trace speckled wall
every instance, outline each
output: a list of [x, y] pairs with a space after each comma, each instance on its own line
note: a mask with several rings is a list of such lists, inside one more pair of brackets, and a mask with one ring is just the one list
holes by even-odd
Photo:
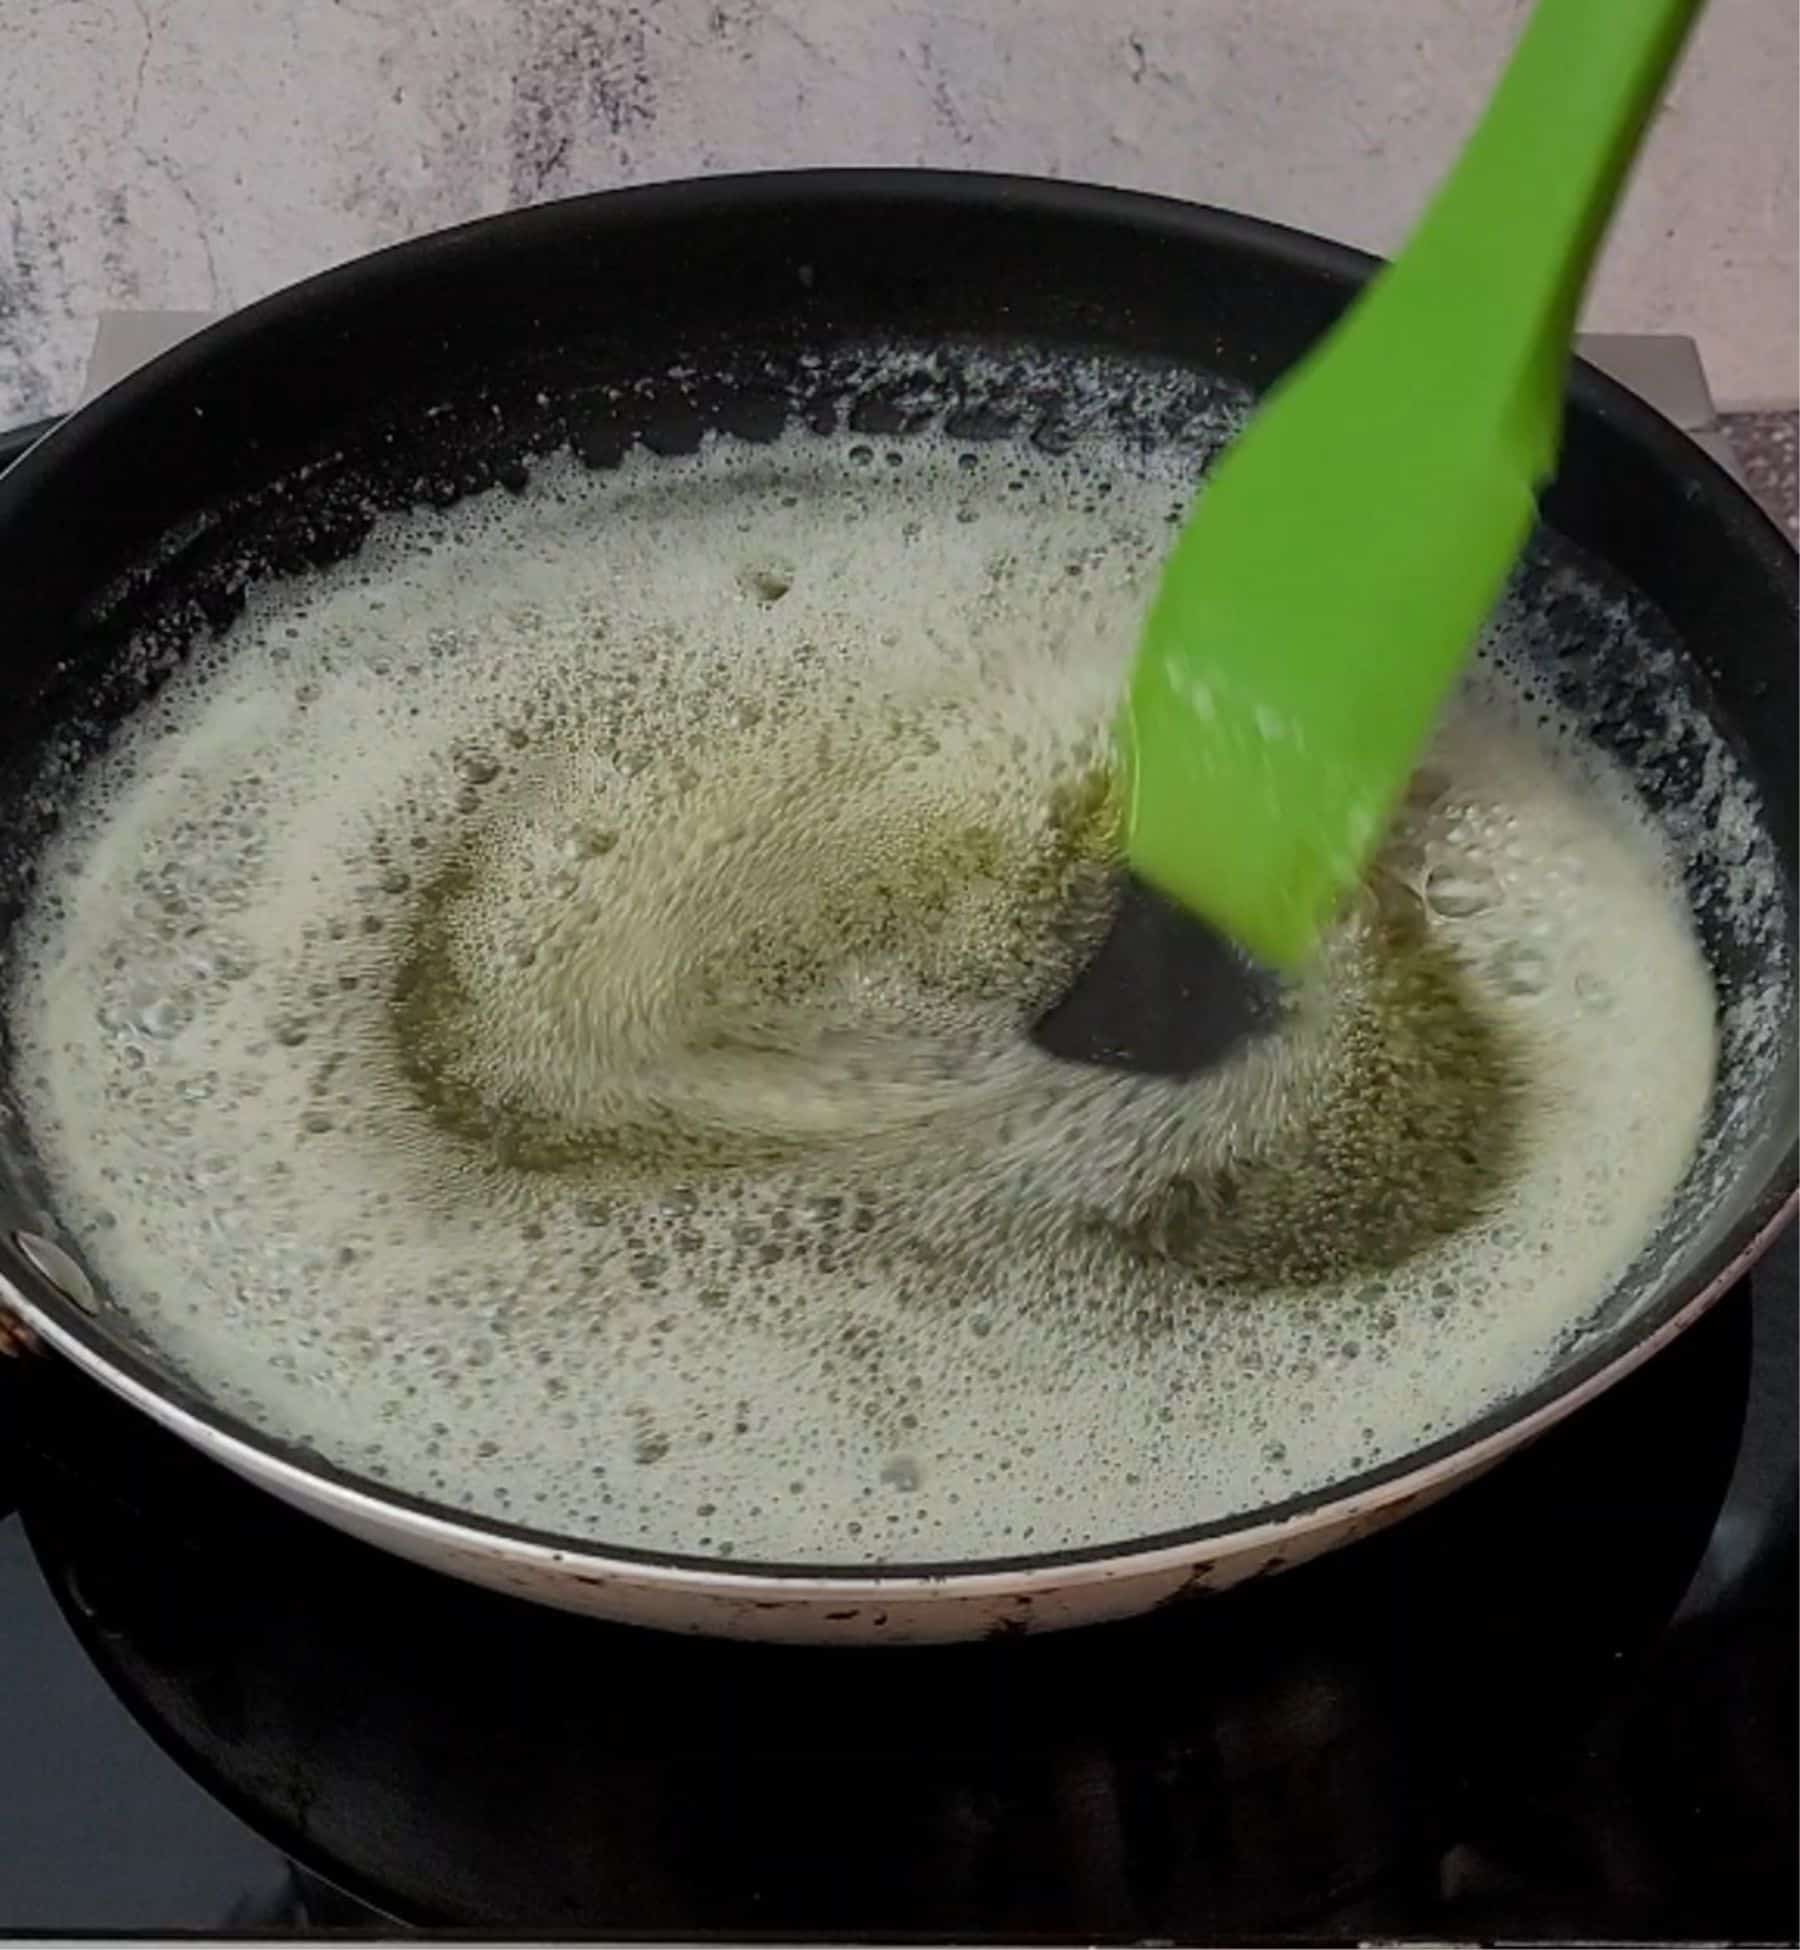
[[[0, 422], [67, 404], [77, 390], [96, 312], [113, 307], [228, 308], [367, 248], [477, 214], [598, 186], [704, 171], [831, 161], [1009, 168], [1144, 186], [1266, 214], [1376, 248], [1391, 248], [1471, 118], [1523, 14], [1522, 0], [627, 0], [0, 0]], [[1796, 9], [1793, 0], [1713, 0], [1606, 262], [1589, 321], [1603, 330], [1682, 330], [1698, 336], [1722, 402], [1790, 401], [1796, 394]]]

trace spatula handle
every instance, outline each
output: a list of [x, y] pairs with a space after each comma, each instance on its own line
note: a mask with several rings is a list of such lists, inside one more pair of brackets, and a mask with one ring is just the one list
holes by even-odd
[[1516, 367], [1519, 378], [1513, 439], [1531, 481], [1540, 483], [1554, 468], [1567, 363], [1580, 304], [1598, 248], [1635, 153], [1700, 8], [1701, 0], [1539, 0], [1486, 111], [1392, 272], [1376, 305], [1427, 305], [1459, 316], [1461, 340], [1453, 355], [1465, 374], [1491, 376], [1499, 364]]

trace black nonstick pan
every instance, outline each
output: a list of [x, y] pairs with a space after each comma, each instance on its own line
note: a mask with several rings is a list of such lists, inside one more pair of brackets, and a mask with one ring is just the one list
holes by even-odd
[[[924, 438], [1065, 454], [1096, 435], [1092, 374], [1119, 373], [1103, 433], [1149, 449], [1182, 435], [1183, 387], [1264, 389], [1328, 326], [1372, 265], [1346, 249], [1240, 217], [1122, 192], [984, 176], [828, 172], [705, 181], [602, 195], [494, 219], [388, 251], [307, 282], [202, 333], [53, 429], [0, 478], [0, 591], [6, 712], [0, 886], [11, 931], [83, 769], [184, 658], [231, 638], [249, 593], [354, 558], [385, 514], [523, 494], [552, 455], [598, 470], [691, 453], [713, 438], [765, 445], [801, 428], [899, 453]], [[1576, 717], [1670, 834], [1720, 1008], [1718, 1067], [1696, 1157], [1636, 1261], [1572, 1323], [1542, 1371], [1461, 1426], [1263, 1507], [1199, 1515], [1174, 1493], [1155, 1523], [1036, 1553], [1028, 1541], [976, 1560], [770, 1562], [534, 1528], [527, 1519], [401, 1488], [207, 1390], [108, 1294], [102, 1249], [61, 1217], [16, 1091], [8, 1090], [0, 1200], [0, 1297], [51, 1348], [232, 1469], [330, 1523], [441, 1570], [554, 1604], [684, 1631], [815, 1640], [948, 1639], [1116, 1617], [1306, 1559], [1442, 1494], [1608, 1387], [1699, 1315], [1771, 1240], [1795, 1195], [1795, 553], [1750, 500], [1681, 434], [1596, 372], [1576, 370], [1563, 464], [1512, 600], [1543, 623], [1539, 682], [1548, 705]], [[1750, 856], [1764, 862], [1758, 899], [1742, 895]], [[1683, 713], [1706, 737], [1670, 735]], [[1726, 806], [1719, 752], [1737, 782]]]

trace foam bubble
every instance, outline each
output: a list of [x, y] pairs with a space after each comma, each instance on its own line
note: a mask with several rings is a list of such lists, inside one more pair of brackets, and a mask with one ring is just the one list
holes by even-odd
[[262, 1423], [414, 1493], [596, 1540], [744, 1559], [934, 1561], [1075, 1546], [1244, 1511], [1411, 1449], [1526, 1382], [1641, 1246], [1690, 1158], [1712, 1083], [1713, 998], [1668, 859], [1614, 772], [1549, 716], [1498, 646], [1449, 721], [1373, 877], [1275, 1039], [1188, 1086], [1057, 1065], [1020, 1034], [1102, 927], [1115, 816], [1102, 733], [1183, 484], [1182, 455], [997, 443], [973, 453], [935, 436], [892, 449], [811, 438], [628, 463], [606, 477], [548, 465], [528, 491], [385, 521], [351, 564], [252, 591], [243, 619], [172, 680], [88, 777], [41, 873], [12, 1010], [31, 1132], [64, 1218], [120, 1301], [201, 1385]]

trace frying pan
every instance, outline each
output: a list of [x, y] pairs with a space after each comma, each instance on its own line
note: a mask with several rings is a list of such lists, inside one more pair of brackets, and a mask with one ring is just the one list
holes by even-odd
[[[250, 582], [343, 559], [359, 548], [378, 512], [505, 490], [552, 449], [607, 467], [634, 445], [660, 455], [692, 451], [708, 432], [764, 441], [795, 420], [901, 440], [930, 427], [1059, 443], [1076, 437], [1053, 374], [1091, 358], [1264, 388], [1328, 326], [1372, 265], [1354, 252], [1262, 223], [1135, 194], [1018, 179], [902, 172], [830, 172], [711, 180], [602, 195], [492, 219], [376, 255], [291, 289], [198, 335], [61, 424], [0, 479], [5, 706], [0, 865], [5, 930], [16, 926], [60, 801], [52, 781], [91, 757], [190, 646], [230, 627]], [[1689, 1324], [1757, 1257], [1795, 1201], [1796, 1147], [1793, 993], [1796, 835], [1796, 558], [1783, 536], [1695, 446], [1613, 383], [1578, 368], [1563, 464], [1518, 589], [1548, 623], [1541, 682], [1628, 771], [1643, 801], [1674, 831], [1721, 1010], [1720, 1066], [1697, 1157], [1634, 1265], [1572, 1328], [1540, 1377], [1450, 1436], [1286, 1502], [1199, 1524], [1038, 1556], [880, 1567], [727, 1563], [536, 1531], [399, 1492], [248, 1423], [202, 1390], [113, 1304], [62, 1227], [10, 1089], [0, 1136], [0, 1296], [51, 1348], [208, 1454], [324, 1521], [443, 1571], [560, 1606], [676, 1630], [799, 1640], [926, 1640], [1044, 1629], [1125, 1615], [1300, 1562], [1440, 1496], [1608, 1387]], [[1709, 774], [1661, 715], [1677, 704], [1704, 714], [1750, 782], [1778, 888], [1753, 914], [1731, 899]], [[962, 376], [969, 354], [1026, 377], [973, 399]], [[1737, 1004], [1777, 997], [1759, 1035]], [[1674, 657], [1645, 682], [1645, 644]]]

